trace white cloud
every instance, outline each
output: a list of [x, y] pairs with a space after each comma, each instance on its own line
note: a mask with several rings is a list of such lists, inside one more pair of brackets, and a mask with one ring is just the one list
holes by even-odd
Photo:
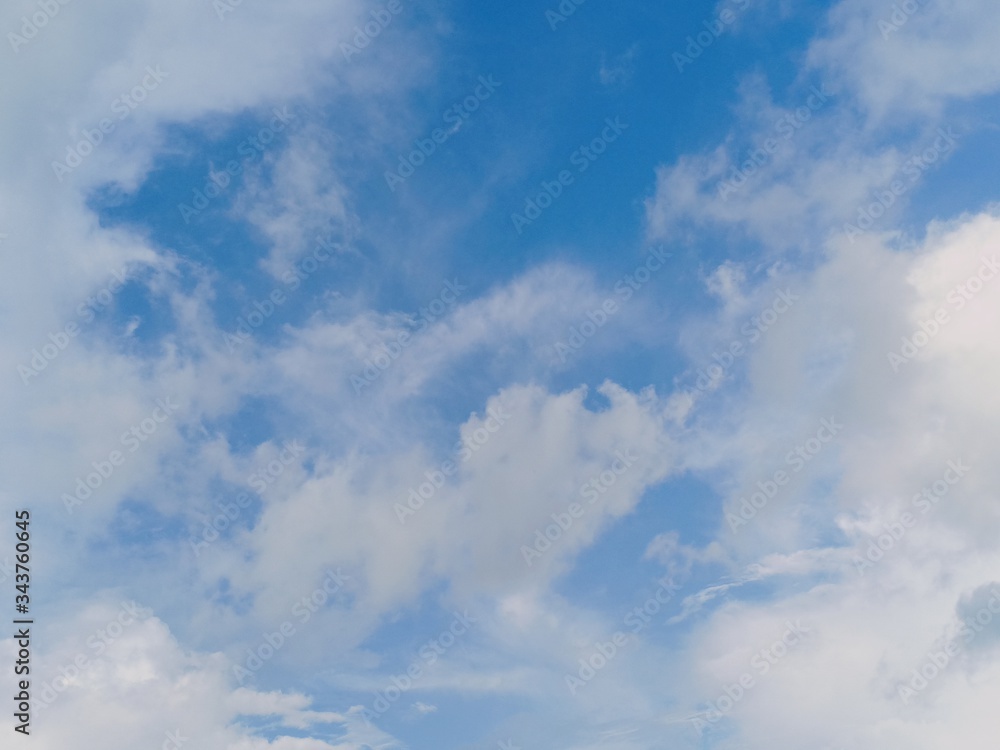
[[[348, 66], [338, 51], [362, 11], [357, 3], [244, 4], [219, 22], [208, 3], [71, 5], [14, 58], [0, 161], [19, 181], [0, 184], [4, 241], [5, 415], [19, 428], [1, 446], [10, 466], [4, 505], [34, 503], [52, 536], [45, 574], [81, 560], [127, 501], [138, 499], [173, 522], [179, 496], [192, 515], [215, 512], [219, 481], [240, 485], [280, 448], [224, 426], [252, 398], [270, 399], [281, 431], [302, 435], [311, 445], [228, 535], [179, 572], [145, 560], [135, 563], [167, 610], [134, 623], [39, 719], [41, 747], [154, 747], [178, 729], [205, 747], [296, 750], [394, 745], [347, 706], [319, 706], [302, 694], [235, 687], [231, 671], [262, 627], [273, 627], [335, 567], [350, 571], [353, 581], [273, 663], [340, 669], [331, 683], [369, 688], [384, 664], [363, 646], [380, 625], [443, 584], [442, 603], [473, 601], [491, 617], [426, 684], [429, 689], [529, 695], [567, 725], [585, 718], [605, 727], [616, 747], [641, 747], [661, 720], [681, 747], [696, 745], [683, 719], [723, 691], [795, 618], [816, 630], [733, 708], [733, 735], [719, 747], [992, 748], [982, 723], [998, 693], [994, 629], [976, 638], [911, 706], [899, 700], [898, 683], [949, 640], [958, 621], [987, 607], [996, 569], [995, 447], [1000, 414], [1000, 346], [982, 332], [997, 330], [1000, 279], [961, 305], [951, 298], [1000, 242], [1000, 221], [993, 210], [934, 225], [917, 248], [872, 231], [854, 243], [836, 237], [808, 273], [776, 262], [764, 271], [726, 263], [707, 278], [722, 312], [681, 331], [680, 347], [697, 365], [788, 284], [801, 299], [732, 371], [740, 387], [662, 394], [605, 383], [594, 407], [584, 387], [558, 389], [533, 382], [533, 373], [555, 371], [551, 346], [604, 297], [594, 278], [568, 264], [543, 265], [458, 304], [428, 327], [376, 386], [379, 399], [356, 399], [350, 381], [374, 346], [412, 327], [403, 313], [371, 313], [362, 292], [227, 356], [211, 307], [220, 280], [132, 232], [100, 226], [84, 202], [88, 190], [111, 180], [127, 191], [140, 184], [156, 158], [179, 149], [170, 126], [191, 124], [217, 136], [238, 117], [322, 92], [361, 98], [373, 111], [373, 140], [393, 130], [378, 105], [358, 93], [403, 87], [430, 62], [402, 27]], [[941, 113], [950, 99], [994, 92], [998, 73], [990, 55], [998, 17], [993, 7], [926, 6], [883, 42], [872, 10], [850, 1], [832, 13], [830, 34], [809, 49], [810, 71], [835, 83], [837, 102], [817, 109], [746, 187], [722, 199], [716, 186], [811, 93], [804, 82], [779, 106], [758, 79], [744, 85], [742, 112], [751, 134], [661, 168], [647, 214], [651, 235], [669, 235], [686, 221], [739, 227], [776, 249], [817, 247], [906, 161], [910, 147], [883, 148], [872, 125]], [[555, 596], [552, 585], [614, 522], [634, 512], [647, 490], [684, 469], [714, 486], [731, 512], [831, 415], [845, 424], [844, 437], [818, 455], [736, 535], [725, 526], [701, 549], [653, 528], [645, 557], [682, 576], [702, 565], [728, 569], [733, 579], [675, 603], [690, 630], [681, 653], [645, 633], [577, 701], [565, 691], [564, 675], [619, 622]], [[252, 176], [237, 208], [271, 243], [266, 270], [281, 270], [330, 217], [348, 238], [357, 229], [352, 197], [336, 167], [345, 145], [316, 136], [311, 120], [268, 158], [269, 175]], [[134, 322], [112, 336], [99, 326], [74, 341], [26, 387], [14, 371], [124, 266], [177, 327], [150, 356], [129, 349]], [[170, 394], [183, 406], [72, 518], [54, 501], [121, 443], [121, 434]], [[115, 98], [141, 81], [147, 64], [170, 73], [63, 184], [45, 167], [113, 108]], [[78, 638], [116, 617], [116, 604], [102, 601], [53, 627], [38, 654], [43, 682], [89, 646]], [[473, 357], [488, 376], [487, 394], [457, 416], [431, 423], [419, 403]], [[489, 437], [404, 525], [394, 508], [443, 464], [454, 441]], [[558, 522], [623, 451], [639, 456], [567, 529]], [[969, 473], [925, 514], [911, 499], [957, 459], [969, 463]], [[862, 574], [855, 561], [908, 509], [918, 521]], [[949, 313], [916, 354], [894, 368], [887, 355], [915, 337], [940, 308]], [[588, 342], [594, 351], [639, 337], [643, 309], [621, 317], [621, 340]], [[529, 567], [522, 551], [554, 524], [561, 529]], [[279, 736], [269, 740], [242, 727], [240, 716], [251, 716]], [[490, 408], [510, 412], [509, 422], [493, 433], [486, 428]], [[935, 134], [934, 118], [919, 121], [913, 145]], [[738, 597], [757, 584], [771, 586], [769, 597]], [[219, 652], [190, 646], [199, 638], [219, 640]], [[384, 76], [386, 60], [408, 74]]]
[[[832, 413], [845, 424], [843, 439], [831, 456], [837, 471], [828, 477], [824, 451], [801, 473], [812, 481], [790, 485], [736, 535], [723, 525], [716, 540], [735, 563], [759, 560], [748, 577], [708, 589], [685, 601], [685, 614], [700, 618], [678, 668], [688, 676], [676, 698], [688, 708], [672, 715], [693, 716], [721, 697], [746, 672], [754, 684], [710, 730], [721, 748], [734, 741], [742, 747], [937, 747], [949, 732], [970, 747], [989, 747], [988, 731], [964, 707], [972, 694], [997, 696], [1000, 667], [994, 647], [995, 623], [968, 639], [957, 635], [961, 619], [986, 618], [994, 584], [995, 540], [1000, 522], [990, 491], [1000, 479], [989, 457], [1000, 409], [992, 385], [1000, 371], [1000, 351], [981, 335], [998, 324], [1000, 284], [993, 284], [992, 251], [1000, 238], [1000, 217], [983, 214], [931, 226], [923, 245], [900, 252], [873, 240], [862, 248], [841, 240], [800, 290], [802, 299], [788, 325], [775, 331], [748, 357], [746, 386], [722, 414], [696, 409], [713, 464], [749, 492], [754, 482], [782, 465], [785, 452], [809, 432], [803, 428]], [[751, 659], [781, 634], [784, 621], [799, 618], [816, 633], [763, 674]], [[916, 355], [894, 373], [888, 357], [943, 308], [948, 315]], [[914, 672], [951, 642], [958, 652], [924, 690], [902, 699]], [[732, 587], [769, 577], [773, 593], [760, 603]], [[695, 724], [683, 723], [690, 741]], [[800, 503], [809, 507], [806, 514], [793, 512]]]
[[[876, 190], [887, 190], [895, 179], [905, 188], [885, 214], [896, 218], [930, 172], [962, 145], [957, 137], [928, 165], [918, 159], [937, 139], [939, 126], [961, 138], [983, 125], [959, 113], [950, 105], [992, 95], [1000, 85], [1000, 73], [991, 51], [1000, 19], [996, 7], [988, 3], [910, 3], [885, 6], [846, 0], [829, 11], [827, 31], [809, 42], [804, 67], [778, 104], [760, 74], [750, 74], [741, 82], [736, 125], [721, 144], [700, 154], [687, 154], [657, 169], [655, 194], [646, 201], [648, 230], [652, 237], [676, 237], [687, 224], [738, 229], [778, 250], [814, 250], [874, 200]], [[894, 23], [892, 32], [879, 22]]]
[[[362, 747], [362, 742], [353, 740], [356, 718], [311, 709], [311, 700], [299, 694], [232, 689], [226, 659], [220, 654], [193, 653], [179, 645], [164, 623], [141, 607], [115, 604], [102, 595], [103, 602], [90, 605], [80, 616], [62, 618], [58, 625], [43, 627], [45, 637], [35, 642], [32, 688], [35, 705], [32, 715], [32, 740], [41, 748], [109, 748], [160, 747], [172, 739], [185, 748], [287, 748], [291, 750], [349, 750]], [[302, 740], [288, 734], [290, 730], [311, 729], [327, 724], [340, 741]], [[243, 722], [247, 719], [272, 721], [276, 736], [272, 742], [256, 737]], [[6, 658], [14, 660], [16, 642], [9, 638], [1, 645]], [[4, 731], [13, 732], [10, 715], [4, 719]]]
[[811, 43], [807, 58], [810, 67], [832, 73], [856, 94], [859, 101], [875, 122], [884, 122], [890, 116], [929, 114], [940, 114], [950, 100], [967, 99], [994, 93], [1000, 83], [1000, 68], [992, 49], [1000, 24], [1000, 13], [995, 5], [985, 0], [969, 2], [930, 2], [919, 0], [887, 5], [874, 5], [857, 0], [846, 0], [834, 7], [829, 16], [829, 33]]

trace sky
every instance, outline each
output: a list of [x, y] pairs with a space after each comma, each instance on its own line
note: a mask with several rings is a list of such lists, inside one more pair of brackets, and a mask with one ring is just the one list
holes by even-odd
[[[987, 0], [634, 2], [571, 0], [481, 5], [451, 1], [14, 0], [0, 9], [0, 100], [0, 409], [0, 586], [5, 614], [32, 619], [29, 636], [4, 635], [0, 650], [5, 689], [31, 695], [27, 722], [9, 700], [0, 731], [36, 749], [453, 750], [919, 750], [995, 748], [1000, 677], [1000, 466], [994, 456], [1000, 433], [1000, 211], [995, 178], [1000, 157], [1000, 6]], [[17, 543], [28, 530], [30, 587], [18, 592]]]

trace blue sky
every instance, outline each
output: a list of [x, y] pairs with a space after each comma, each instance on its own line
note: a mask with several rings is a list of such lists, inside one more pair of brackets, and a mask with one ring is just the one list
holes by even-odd
[[[0, 559], [13, 554], [15, 509], [31, 509], [35, 627], [32, 732], [40, 748], [180, 747], [243, 750], [790, 748], [993, 748], [987, 723], [1000, 687], [995, 637], [997, 437], [998, 314], [996, 182], [1000, 12], [990, 3], [734, 0], [649, 5], [600, 2], [475, 4], [296, 0], [278, 5], [201, 0], [61, 5], [17, 0], [0, 15], [7, 34], [0, 245], [6, 388]], [[929, 512], [915, 500], [924, 487], [938, 500]]]

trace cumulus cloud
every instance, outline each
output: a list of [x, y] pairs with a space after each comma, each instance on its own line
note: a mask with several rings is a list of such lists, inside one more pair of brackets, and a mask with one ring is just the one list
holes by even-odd
[[[454, 694], [528, 702], [544, 720], [518, 715], [518, 725], [585, 746], [761, 748], [992, 748], [984, 723], [998, 694], [995, 466], [1000, 348], [988, 334], [1000, 324], [1000, 213], [990, 205], [959, 216], [922, 218], [919, 238], [893, 230], [913, 199], [960, 147], [967, 130], [951, 128], [952, 105], [996, 92], [993, 6], [902, 3], [894, 11], [847, 0], [831, 8], [823, 33], [808, 44], [802, 76], [776, 93], [761, 74], [742, 80], [733, 130], [721, 143], [657, 167], [645, 206], [647, 237], [675, 239], [696, 228], [760, 244], [760, 257], [705, 263], [696, 271], [710, 307], [688, 310], [661, 331], [651, 303], [630, 303], [566, 365], [555, 346], [606, 301], [609, 287], [581, 262], [536, 260], [487, 286], [444, 273], [423, 300], [371, 288], [363, 269], [334, 291], [319, 282], [345, 271], [339, 255], [311, 279], [285, 280], [324, 236], [367, 268], [386, 235], [360, 220], [368, 202], [354, 158], [376, 156], [409, 115], [384, 100], [406, 94], [436, 63], [429, 39], [450, 29], [428, 9], [434, 32], [416, 33], [416, 17], [398, 16], [357, 60], [341, 53], [371, 8], [306, 0], [274, 7], [243, 3], [219, 17], [210, 3], [67, 5], [10, 57], [0, 191], [5, 383], [4, 508], [35, 508], [39, 579], [65, 582], [36, 643], [41, 747], [152, 747], [185, 735], [184, 747], [307, 750], [398, 747], [402, 742], [365, 716], [357, 696], [383, 688], [423, 643], [412, 638], [390, 652], [379, 636], [411, 617], [434, 639], [456, 610], [478, 620], [402, 703], [410, 720], [441, 721]], [[177, 233], [107, 219], [100, 210], [174, 189], [154, 179], [163, 163], [184, 164], [184, 196], [227, 168], [191, 146], [191, 132], [210, 145], [258, 128], [285, 105], [303, 121], [251, 164], [202, 227], [208, 242], [223, 219], [251, 235], [236, 285]], [[568, 581], [613, 532], [641, 540], [623, 559], [651, 574], [639, 595], [623, 602], [595, 586], [577, 599]], [[653, 362], [627, 383], [593, 374], [592, 361], [636, 347]], [[599, 82], [620, 87], [646, 62], [632, 49], [601, 64]], [[685, 534], [674, 497], [705, 488], [703, 533]], [[290, 300], [233, 344], [237, 326], [274, 288]], [[332, 134], [321, 111], [331, 100], [352, 112]], [[19, 28], [27, 3], [4, 11], [5, 28]], [[138, 606], [120, 594], [125, 587], [146, 592]], [[247, 279], [263, 270], [265, 297]]]

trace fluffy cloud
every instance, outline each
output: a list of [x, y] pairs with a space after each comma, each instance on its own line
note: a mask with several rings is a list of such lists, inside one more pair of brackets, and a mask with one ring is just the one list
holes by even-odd
[[[166, 625], [142, 605], [130, 600], [116, 602], [106, 593], [76, 616], [67, 617], [57, 626], [46, 628], [44, 657], [34, 665], [32, 683], [35, 702], [32, 740], [44, 748], [65, 747], [68, 742], [83, 747], [289, 748], [311, 750], [360, 748], [366, 740], [355, 735], [355, 727], [372, 740], [373, 735], [351, 717], [310, 708], [311, 700], [295, 693], [258, 692], [244, 688], [232, 690], [227, 661], [221, 654], [195, 654], [181, 647]], [[301, 739], [294, 734], [296, 730], [312, 729], [323, 724], [333, 727], [334, 742]], [[240, 719], [266, 723], [271, 729], [272, 740], [261, 739], [240, 725]], [[5, 657], [15, 658], [15, 642], [9, 638], [2, 643]], [[5, 732], [14, 730], [10, 718], [5, 719]]]
[[[691, 613], [708, 604], [714, 611], [700, 614], [679, 668], [692, 677], [676, 695], [691, 743], [700, 730], [719, 747], [937, 747], [949, 733], [974, 748], [990, 746], [981, 720], [971, 719], [967, 706], [999, 691], [1000, 664], [994, 646], [999, 603], [992, 574], [998, 518], [991, 490], [1000, 479], [989, 457], [1000, 409], [992, 385], [1000, 369], [1000, 351], [981, 336], [1000, 322], [1000, 268], [992, 251], [1000, 238], [1000, 217], [990, 212], [930, 226], [924, 243], [901, 252], [873, 239], [860, 246], [842, 240], [800, 290], [802, 301], [729, 378], [746, 378], [742, 394], [727, 401], [725, 411], [708, 411], [698, 424], [711, 451], [699, 450], [698, 471], [708, 475], [705, 457], [727, 477], [725, 511], [747, 520], [734, 528], [722, 524], [716, 541], [734, 562], [760, 561], [749, 578], [710, 588], [686, 604]], [[796, 454], [788, 452], [830, 414], [844, 423], [843, 431], [795, 474]], [[780, 468], [793, 478], [772, 496], [758, 494], [759, 508], [742, 503]], [[807, 637], [772, 651], [790, 621], [813, 631]], [[774, 592], [761, 604], [739, 594], [765, 578]], [[774, 557], [772, 550], [795, 552], [792, 556]]]
[[[738, 127], [719, 147], [660, 167], [646, 213], [650, 237], [673, 237], [692, 227], [734, 228], [763, 243], [769, 259], [759, 265], [728, 262], [705, 275], [718, 315], [692, 314], [677, 330], [678, 349], [692, 366], [673, 391], [607, 382], [589, 390], [557, 363], [553, 347], [605, 300], [606, 286], [570, 262], [538, 263], [488, 288], [465, 289], [439, 312], [378, 312], [367, 288], [323, 297], [310, 319], [261, 325], [231, 352], [224, 274], [163, 247], [156, 233], [103, 225], [88, 201], [134, 194], [162, 158], [186, 159], [186, 128], [215, 139], [291, 101], [304, 122], [250, 170], [226, 217], [256, 231], [264, 249], [250, 259], [284, 292], [283, 270], [307, 256], [316, 233], [378, 243], [379, 230], [362, 226], [346, 163], [397, 133], [381, 97], [406, 90], [433, 59], [402, 17], [357, 59], [346, 61], [339, 48], [368, 11], [356, 3], [241, 4], [219, 19], [209, 2], [115, 4], [96, 9], [70, 3], [13, 56], [0, 161], [14, 177], [0, 183], [6, 384], [0, 403], [15, 431], [2, 441], [8, 469], [2, 504], [38, 509], [38, 577], [89, 589], [89, 605], [69, 597], [53, 610], [38, 651], [39, 682], [65, 686], [37, 719], [42, 747], [154, 747], [179, 731], [196, 747], [297, 750], [391, 747], [395, 738], [364, 721], [350, 694], [382, 688], [394, 665], [375, 640], [383, 627], [426, 607], [471, 609], [479, 625], [420, 685], [427, 694], [504, 695], [529, 700], [550, 725], [581, 747], [601, 747], [701, 746], [696, 717], [713, 747], [992, 748], [983, 720], [998, 692], [994, 604], [997, 470], [990, 460], [1000, 421], [1000, 346], [983, 334], [998, 325], [1000, 218], [994, 209], [930, 224], [919, 242], [887, 231], [912, 193], [904, 190], [883, 222], [844, 233], [881, 190], [937, 142], [951, 102], [994, 92], [998, 73], [989, 55], [999, 17], [993, 6], [919, 6], [887, 32], [876, 11], [853, 1], [835, 7], [824, 35], [809, 46], [803, 77], [777, 100], [761, 77], [743, 82]], [[661, 484], [684, 473], [720, 498], [717, 525], [697, 544], [659, 520], [634, 557], [667, 573], [627, 606], [586, 607], [560, 588], [589, 550]], [[584, 357], [667, 338], [635, 303], [588, 343]], [[657, 610], [578, 693], [566, 683], [634, 610], [653, 602]], [[232, 672], [286, 620], [299, 629], [247, 687]], [[314, 106], [319, 95], [351, 103], [368, 128], [327, 135]], [[123, 625], [115, 593], [91, 590], [104, 577], [149, 591], [145, 609]], [[61, 182], [52, 171], [100, 122], [129, 112]], [[143, 296], [150, 312], [129, 317], [88, 316], [105, 294]], [[316, 689], [343, 691], [321, 702], [288, 687], [293, 669]], [[70, 514], [62, 499], [96, 472], [101, 480]], [[695, 592], [661, 601], [667, 582], [695, 582]], [[887, 146], [878, 127], [906, 125], [908, 136]], [[638, 61], [629, 54], [604, 71], [607, 84]], [[404, 334], [412, 334], [389, 366], [373, 365]], [[143, 339], [144, 326], [157, 316], [171, 322], [166, 332]], [[99, 654], [88, 638], [122, 624]], [[99, 476], [114, 449], [127, 453], [110, 477]], [[164, 421], [153, 416], [158, 398], [179, 404]], [[445, 704], [407, 700], [418, 718]], [[205, 179], [225, 166], [208, 161], [191, 169]], [[25, 4], [7, 9], [6, 27], [18, 27]], [[135, 425], [145, 437], [133, 453], [124, 435]], [[133, 109], [120, 97], [138, 85], [145, 91]], [[23, 383], [23, 371], [39, 355], [46, 364]], [[788, 259], [790, 248], [811, 257], [803, 267]], [[264, 471], [270, 480], [259, 494], [250, 482]], [[64, 674], [79, 653], [88, 665]], [[913, 194], [932, 172], [919, 168]]]

